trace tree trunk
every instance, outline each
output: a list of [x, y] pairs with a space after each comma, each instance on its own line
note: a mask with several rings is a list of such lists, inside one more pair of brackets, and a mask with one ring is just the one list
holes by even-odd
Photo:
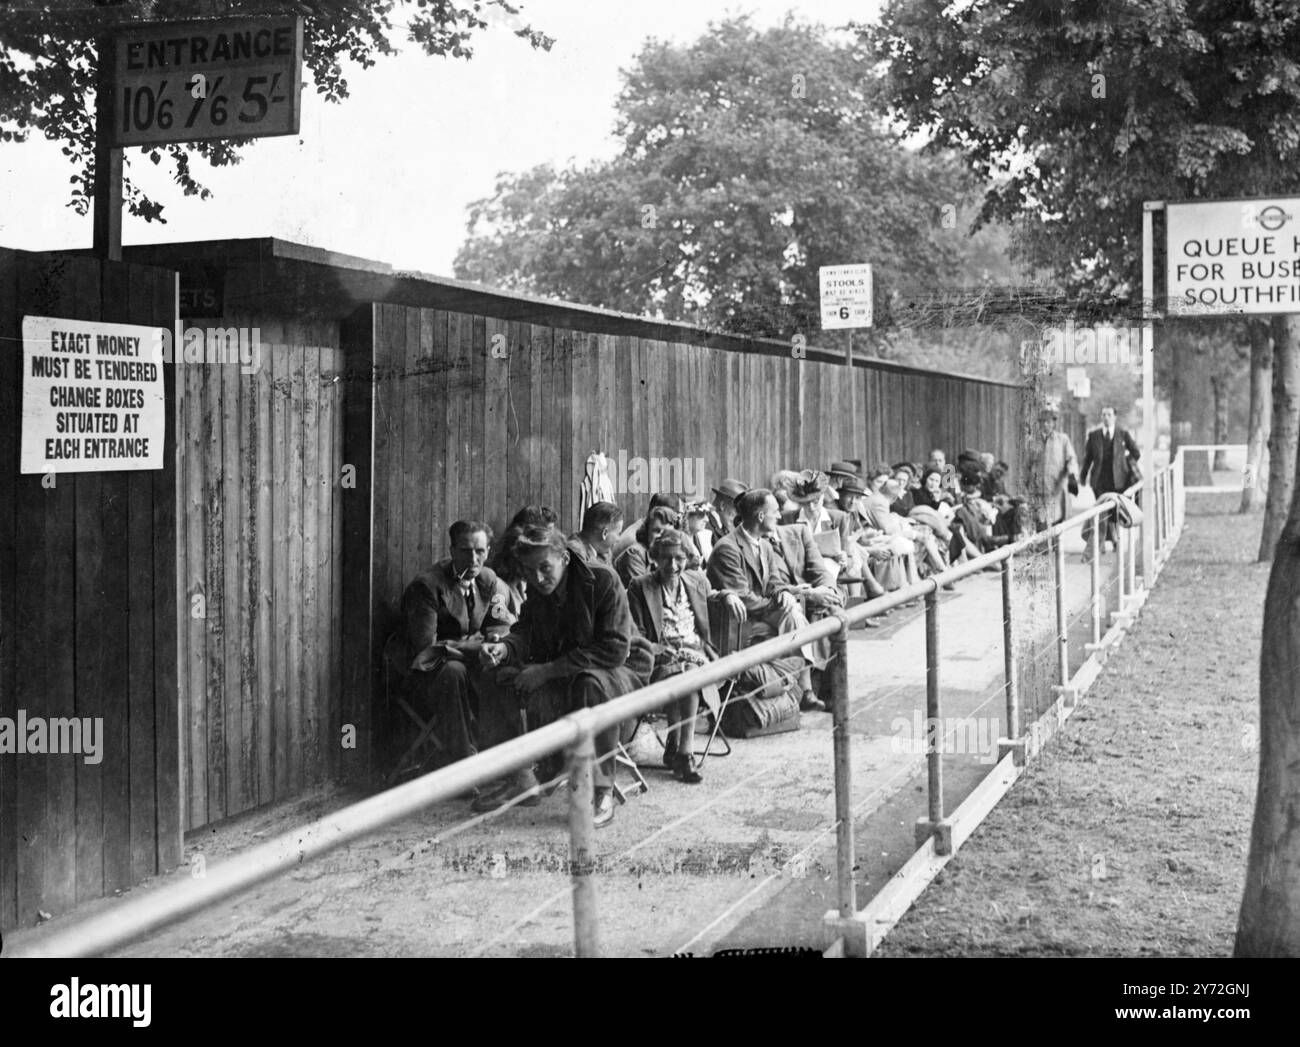
[[[1167, 343], [1171, 352], [1170, 389], [1171, 435], [1171, 454], [1176, 454], [1179, 446], [1185, 444], [1209, 444], [1214, 442], [1212, 403], [1206, 392], [1211, 386], [1214, 371], [1213, 356], [1194, 329], [1176, 323], [1166, 325]], [[1209, 453], [1191, 452], [1185, 456], [1185, 482], [1190, 486], [1208, 486], [1212, 484]]]
[[[1212, 378], [1211, 384], [1213, 401], [1213, 444], [1225, 444], [1228, 438], [1229, 422], [1229, 391], [1230, 378], [1227, 374], [1219, 373]], [[1226, 451], [1218, 448], [1214, 453], [1212, 471], [1221, 471], [1226, 469]]]
[[1247, 324], [1251, 347], [1250, 372], [1250, 398], [1248, 428], [1246, 472], [1239, 512], [1246, 513], [1257, 511], [1262, 508], [1268, 487], [1268, 454], [1267, 443], [1271, 426], [1272, 341], [1270, 325], [1259, 321], [1252, 321]]
[[1258, 560], [1263, 562], [1271, 559], [1291, 505], [1297, 450], [1297, 440], [1300, 436], [1300, 348], [1296, 345], [1300, 337], [1300, 315], [1275, 316], [1272, 321], [1274, 350], [1272, 400], [1272, 424], [1268, 442], [1269, 462], [1268, 490]]
[[[1246, 881], [1234, 952], [1236, 956], [1300, 957], [1300, 502], [1293, 502], [1272, 563], [1264, 611], [1260, 676], [1259, 775]], [[1295, 356], [1293, 340], [1288, 351]], [[1275, 487], [1270, 490], [1271, 506]]]

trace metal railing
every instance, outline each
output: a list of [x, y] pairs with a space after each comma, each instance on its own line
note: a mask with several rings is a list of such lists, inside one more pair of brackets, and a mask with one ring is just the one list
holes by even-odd
[[1248, 453], [1248, 444], [1211, 444], [1207, 445], [1179, 445], [1177, 456], [1193, 453], [1205, 453], [1207, 457], [1207, 467], [1211, 474], [1215, 471], [1213, 464], [1215, 454], [1220, 451], [1242, 455], [1243, 463], [1240, 473], [1243, 482], [1240, 486], [1196, 485], [1186, 487], [1185, 490], [1194, 493], [1206, 493], [1231, 492], [1256, 483], [1257, 479], [1250, 474], [1248, 465], [1245, 461], [1245, 457]]
[[[599, 925], [594, 872], [593, 775], [595, 734], [660, 709], [710, 683], [719, 683], [745, 670], [790, 655], [809, 643], [829, 637], [834, 655], [828, 666], [832, 696], [838, 911], [845, 919], [857, 910], [848, 704], [848, 633], [851, 626], [922, 597], [926, 619], [926, 710], [931, 723], [941, 718], [939, 588], [998, 564], [1001, 574], [1007, 738], [999, 740], [1000, 751], [1024, 744], [1012, 615], [1012, 570], [1016, 557], [1046, 546], [1054, 556], [1060, 688], [1067, 688], [1070, 680], [1062, 537], [1071, 530], [1115, 511], [1115, 503], [1107, 500], [1037, 534], [934, 575], [924, 581], [822, 619], [598, 706], [573, 712], [548, 725], [349, 806], [208, 868], [203, 877], [164, 886], [10, 951], [9, 956], [87, 956], [101, 954], [200, 911], [402, 819], [562, 751], [568, 751], [569, 857], [576, 956], [599, 954]], [[1150, 477], [1156, 505], [1144, 507], [1143, 527], [1153, 528], [1157, 556], [1143, 588], [1148, 587], [1183, 523], [1177, 460]], [[937, 740], [927, 743], [928, 816], [921, 825], [934, 837], [937, 854], [952, 846], [944, 805], [942, 766]], [[1119, 527], [1119, 614], [1138, 596], [1133, 531]], [[1093, 645], [1101, 644], [1098, 526], [1092, 528], [1091, 608]]]

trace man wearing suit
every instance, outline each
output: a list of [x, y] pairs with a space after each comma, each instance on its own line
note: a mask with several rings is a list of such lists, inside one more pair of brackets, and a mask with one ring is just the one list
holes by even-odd
[[[498, 669], [494, 680], [500, 688], [512, 687], [515, 696], [523, 700], [533, 726], [541, 726], [577, 709], [594, 707], [647, 685], [653, 666], [651, 647], [635, 628], [624, 589], [612, 569], [575, 554], [557, 529], [529, 526], [519, 536], [515, 553], [528, 587], [519, 620], [501, 643], [483, 643], [479, 657], [485, 667]], [[620, 728], [616, 725], [596, 733], [594, 740], [597, 761], [594, 767], [594, 823], [597, 828], [610, 824], [614, 815], [613, 785]], [[527, 781], [517, 779], [514, 788], [482, 798], [477, 808], [484, 811], [519, 797]]]
[[[711, 593], [709, 584], [701, 574], [687, 569], [691, 547], [691, 537], [673, 528], [661, 532], [649, 548], [654, 570], [631, 580], [627, 590], [632, 619], [654, 650], [655, 666], [652, 682], [703, 664], [718, 657], [711, 644], [708, 606], [711, 599], [726, 602], [733, 614], [744, 615], [744, 608], [735, 594]], [[663, 762], [676, 779], [688, 784], [697, 784], [703, 780], [694, 761], [694, 729], [700, 701], [704, 700], [716, 714], [719, 710], [719, 698], [716, 685], [710, 685], [681, 699], [669, 709], [670, 722], [675, 725], [668, 733]]]
[[[737, 594], [749, 620], [758, 621], [779, 634], [794, 631], [808, 622], [795, 595], [799, 594], [810, 609], [841, 605], [843, 600], [835, 586], [833, 573], [826, 567], [805, 524], [781, 527], [778, 502], [770, 490], [760, 488], [746, 492], [736, 501], [741, 526], [718, 542], [708, 565], [708, 578], [715, 588]], [[806, 711], [825, 711], [825, 706], [814, 694], [807, 668], [799, 675], [803, 694], [800, 708]], [[805, 660], [820, 669], [829, 661], [829, 642], [821, 642], [801, 648]]]
[[[1105, 492], [1121, 492], [1133, 483], [1130, 462], [1140, 459], [1140, 452], [1134, 439], [1128, 431], [1116, 426], [1116, 410], [1108, 405], [1101, 412], [1101, 425], [1087, 433], [1081, 478], [1099, 498]], [[1115, 518], [1111, 514], [1105, 520], [1101, 543], [1117, 541]], [[1093, 523], [1090, 519], [1084, 526], [1085, 560], [1092, 554], [1090, 540]]]
[[509, 611], [510, 591], [485, 563], [492, 537], [487, 525], [475, 521], [458, 521], [450, 527], [451, 556], [432, 565], [408, 585], [401, 600], [403, 650], [397, 655], [408, 674], [405, 681], [407, 698], [421, 715], [439, 720], [454, 759], [474, 754], [482, 740], [475, 731], [480, 725], [486, 734], [492, 728], [480, 707], [482, 683], [476, 653], [484, 638], [504, 635], [516, 619]]

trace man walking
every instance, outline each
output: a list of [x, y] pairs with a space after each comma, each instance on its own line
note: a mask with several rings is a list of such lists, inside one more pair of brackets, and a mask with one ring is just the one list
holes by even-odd
[[1049, 406], [1040, 411], [1038, 439], [1031, 441], [1030, 454], [1031, 467], [1029, 471], [1031, 501], [1038, 530], [1042, 530], [1064, 519], [1069, 513], [1069, 496], [1078, 493], [1078, 461], [1070, 437], [1057, 429], [1059, 414], [1056, 408]]
[[[1125, 429], [1116, 426], [1116, 410], [1109, 405], [1101, 411], [1101, 425], [1087, 433], [1084, 458], [1081, 473], [1083, 482], [1089, 486], [1098, 498], [1106, 492], [1122, 492], [1135, 481], [1132, 463], [1140, 458], [1140, 452], [1132, 435]], [[1102, 540], [1103, 551], [1107, 542], [1118, 543], [1114, 514], [1108, 514], [1103, 525]], [[1091, 520], [1084, 525], [1085, 559], [1091, 556], [1090, 540], [1093, 524]]]

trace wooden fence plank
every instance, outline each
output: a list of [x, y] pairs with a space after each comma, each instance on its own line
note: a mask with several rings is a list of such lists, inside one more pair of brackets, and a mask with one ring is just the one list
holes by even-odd
[[268, 346], [269, 358], [266, 365], [271, 369], [272, 497], [271, 524], [277, 542], [272, 567], [272, 593], [271, 614], [274, 621], [272, 680], [272, 730], [270, 744], [273, 773], [273, 795], [278, 800], [291, 794], [290, 770], [289, 693], [290, 663], [296, 656], [288, 641], [288, 609], [291, 597], [288, 550], [290, 529], [289, 461], [292, 449], [290, 442], [290, 399], [292, 392], [289, 377], [290, 347], [282, 343]]
[[304, 537], [303, 486], [304, 365], [305, 349], [302, 345], [288, 346], [288, 375], [290, 392], [287, 439], [288, 469], [288, 589], [287, 600], [288, 708], [287, 735], [282, 741], [287, 752], [289, 790], [295, 793], [302, 789], [306, 781], [302, 744], [305, 707], [310, 698], [304, 693], [303, 628], [303, 553]]
[[[13, 721], [17, 714], [16, 650], [17, 615], [16, 574], [18, 500], [23, 487], [30, 496], [30, 484], [19, 473], [19, 430], [22, 365], [21, 320], [18, 295], [18, 254], [0, 247], [0, 474], [13, 480], [0, 486], [0, 715]], [[0, 927], [14, 927], [18, 921], [18, 759], [0, 759]]]
[[230, 814], [246, 809], [247, 804], [244, 792], [246, 755], [240, 678], [244, 589], [247, 573], [240, 541], [243, 511], [240, 441], [240, 387], [238, 367], [228, 364], [212, 365], [221, 384], [221, 490], [223, 534], [219, 557], [224, 574], [221, 623], [224, 667], [223, 687], [217, 698], [224, 705], [225, 810]]
[[[507, 496], [508, 477], [507, 426], [510, 362], [507, 354], [501, 354], [509, 348], [509, 331], [507, 322], [494, 318], [487, 318], [484, 333], [487, 344], [484, 423], [485, 439], [483, 463], [484, 471], [484, 485], [480, 493], [482, 504], [480, 519], [484, 520], [500, 534], [516, 508], [508, 505]], [[430, 403], [425, 408], [435, 418], [436, 405]]]
[[304, 784], [313, 786], [322, 779], [320, 738], [323, 696], [319, 687], [320, 647], [317, 624], [319, 592], [318, 537], [318, 505], [320, 490], [318, 479], [319, 443], [320, 349], [313, 345], [303, 347], [301, 468], [302, 472], [302, 551], [301, 626], [302, 708], [300, 732], [295, 742], [303, 752]]

